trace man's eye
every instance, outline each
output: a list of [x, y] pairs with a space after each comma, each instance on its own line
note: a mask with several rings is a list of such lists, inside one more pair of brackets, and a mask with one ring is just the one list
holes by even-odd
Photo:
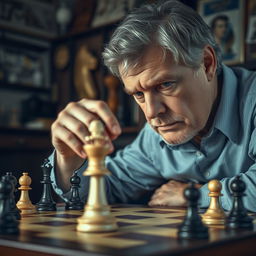
[[164, 82], [158, 86], [160, 87], [158, 88], [162, 89], [169, 88], [174, 86], [175, 82], [171, 81], [166, 81], [168, 82]]
[[133, 94], [134, 97], [138, 99], [144, 98], [142, 97], [144, 96], [143, 92], [137, 92]]

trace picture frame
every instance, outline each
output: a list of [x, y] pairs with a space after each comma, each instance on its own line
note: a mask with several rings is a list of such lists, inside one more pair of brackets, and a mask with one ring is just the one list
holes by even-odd
[[221, 49], [222, 53], [222, 60], [224, 64], [229, 65], [243, 64], [245, 57], [245, 41], [244, 37], [245, 33], [244, 28], [244, 0], [231, 0], [227, 1], [219, 0], [199, 0], [198, 5], [198, 12], [211, 29], [216, 41], [219, 45]]
[[13, 31], [25, 33], [29, 35], [33, 35], [41, 37], [50, 38], [55, 38], [58, 32], [58, 29], [56, 19], [56, 12], [54, 4], [56, 0], [41, 1], [39, 0], [0, 0], [0, 28]]
[[118, 21], [124, 17], [128, 11], [132, 9], [134, 7], [135, 1], [136, 0], [97, 0], [96, 8], [93, 19], [92, 20], [91, 27], [97, 27], [106, 25], [111, 24]]
[[254, 61], [256, 58], [256, 0], [248, 0], [247, 11], [247, 26], [246, 45], [246, 61], [251, 62], [249, 61]]
[[0, 47], [0, 66], [3, 73], [2, 82], [3, 84], [13, 86], [11, 85], [22, 87], [31, 87], [45, 89], [50, 88], [50, 73], [49, 69], [50, 61], [50, 53], [46, 50], [41, 50], [30, 48], [20, 46], [22, 45], [5, 44]]

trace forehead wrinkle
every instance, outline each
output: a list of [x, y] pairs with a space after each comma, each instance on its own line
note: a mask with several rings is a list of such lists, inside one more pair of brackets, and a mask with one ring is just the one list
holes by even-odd
[[171, 71], [170, 68], [174, 63], [172, 58], [163, 58], [163, 54], [162, 50], [160, 51], [154, 47], [148, 49], [147, 53], [140, 59], [140, 63], [134, 68], [128, 69], [126, 73], [122, 72], [124, 67], [121, 65], [119, 66], [119, 70], [121, 74], [121, 77], [125, 85], [125, 90], [128, 94], [132, 94], [132, 92], [143, 91], [149, 89], [155, 85], [157, 85], [166, 80], [173, 79], [177, 77], [176, 70]]
[[[123, 75], [122, 79], [124, 84], [124, 88], [125, 90], [128, 94], [132, 94], [133, 92], [146, 90], [148, 86], [147, 85], [148, 81], [152, 79], [149, 77], [148, 77], [151, 72], [148, 72], [148, 69], [143, 67], [142, 66], [140, 70], [130, 70], [127, 75]], [[130, 89], [131, 87], [133, 89]], [[130, 88], [128, 88], [129, 86]]]
[[145, 83], [140, 83], [146, 87], [151, 87], [155, 85], [158, 85], [164, 82], [171, 80], [177, 80], [180, 76], [178, 72], [175, 72], [175, 73], [170, 70], [160, 70], [159, 72], [157, 71], [152, 71], [154, 72], [150, 73], [150, 77], [145, 79]]
[[[164, 71], [160, 69], [159, 72], [156, 70], [151, 71], [153, 72], [147, 72], [144, 74], [142, 74], [144, 71], [136, 75], [133, 73], [124, 77], [126, 81], [126, 85], [130, 85], [132, 88], [131, 90], [128, 88], [124, 86], [125, 90], [128, 94], [132, 94], [137, 91], [145, 91], [166, 81], [173, 80], [178, 80], [180, 76], [177, 72], [172, 72], [169, 70], [164, 70]], [[135, 78], [138, 77], [138, 80]]]
[[[131, 95], [136, 92], [136, 91], [141, 90], [140, 80], [136, 79], [135, 75], [128, 75], [122, 78], [124, 86], [124, 91], [129, 94]], [[131, 88], [126, 88], [129, 87]]]

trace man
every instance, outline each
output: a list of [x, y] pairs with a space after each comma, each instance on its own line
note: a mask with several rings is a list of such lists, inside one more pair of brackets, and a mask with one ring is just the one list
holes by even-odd
[[[113, 74], [119, 77], [123, 83], [125, 91], [133, 97], [145, 114], [147, 123], [133, 143], [117, 153], [114, 158], [106, 157], [106, 165], [113, 175], [106, 177], [106, 183], [109, 202], [138, 203], [148, 203], [154, 205], [182, 206], [186, 203], [182, 193], [190, 180], [197, 183], [201, 193], [200, 206], [207, 207], [209, 203], [207, 183], [213, 179], [219, 179], [223, 187], [222, 206], [230, 210], [232, 202], [229, 185], [235, 175], [240, 174], [247, 186], [245, 204], [248, 209], [256, 212], [256, 166], [255, 162], [256, 152], [256, 121], [255, 117], [256, 105], [256, 85], [254, 73], [238, 68], [232, 69], [221, 64], [221, 54], [209, 28], [197, 13], [188, 7], [175, 0], [165, 2], [161, 5], [149, 5], [136, 10], [127, 17], [115, 31], [103, 54], [105, 63]], [[112, 141], [120, 134], [121, 130], [118, 122], [105, 103], [101, 101], [83, 99], [69, 104], [58, 116], [52, 127], [52, 141], [56, 151], [50, 158], [54, 166], [52, 173], [55, 190], [64, 198], [68, 196], [70, 177], [75, 169], [82, 179], [80, 195], [86, 200], [88, 181], [82, 174], [87, 165], [85, 152], [81, 149], [85, 142], [84, 137], [88, 135], [88, 126], [93, 119], [101, 119], [105, 124], [108, 135]]]

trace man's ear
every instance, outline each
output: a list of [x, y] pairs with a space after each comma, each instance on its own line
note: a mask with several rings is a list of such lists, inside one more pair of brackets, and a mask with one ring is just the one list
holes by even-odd
[[209, 45], [207, 45], [206, 47], [205, 45], [203, 56], [203, 63], [205, 71], [208, 81], [211, 81], [214, 77], [216, 73], [217, 65], [217, 61], [216, 54], [213, 48]]

